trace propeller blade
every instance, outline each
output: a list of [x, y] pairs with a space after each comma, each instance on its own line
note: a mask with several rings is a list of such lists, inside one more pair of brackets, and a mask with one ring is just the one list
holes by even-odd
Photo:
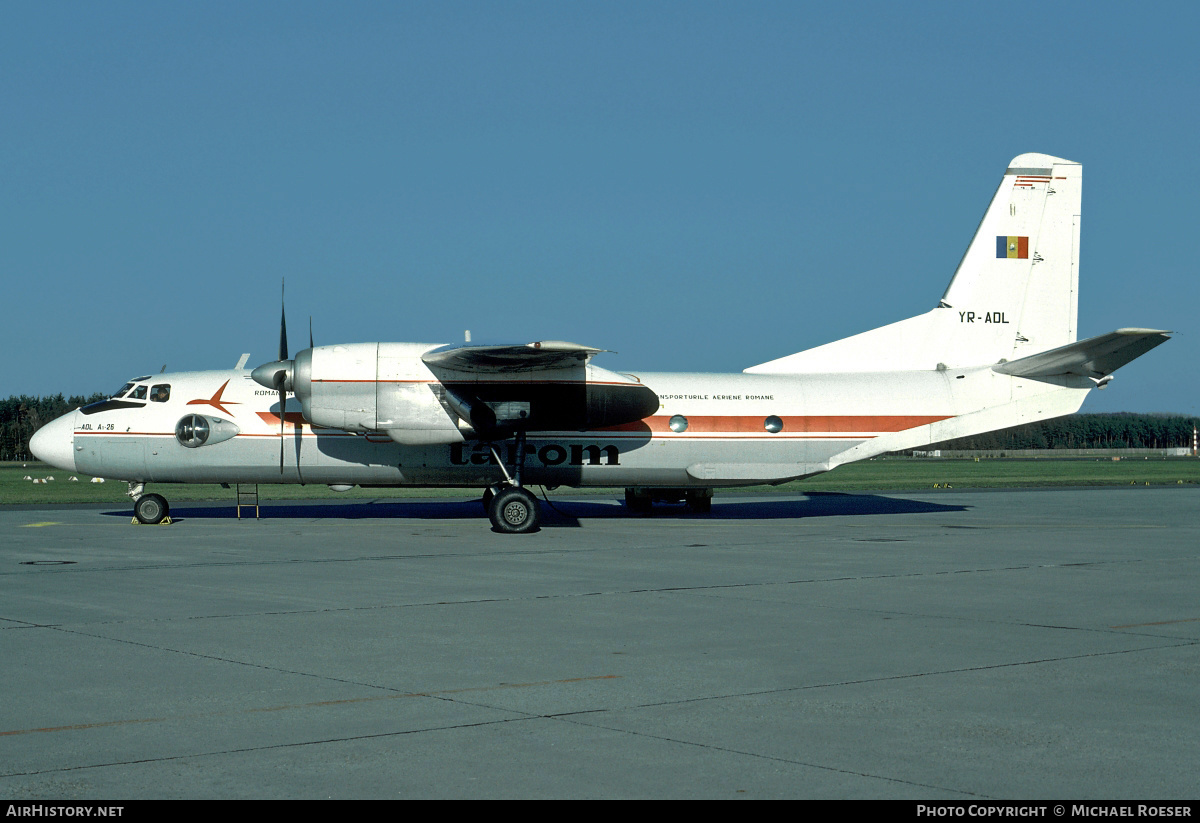
[[[285, 447], [284, 432], [286, 409], [286, 392], [285, 388], [286, 372], [282, 370], [275, 373], [274, 384], [279, 393], [280, 409], [280, 474], [284, 474], [284, 465]], [[281, 277], [281, 325], [279, 349], [279, 362], [288, 361], [288, 351], [286, 327], [285, 282]]]
[[276, 387], [279, 393], [280, 407], [280, 473], [283, 474], [284, 470], [284, 454], [285, 450], [284, 429], [286, 410], [286, 392], [284, 386], [286, 375], [283, 371], [276, 372]]
[[312, 317], [310, 314], [309, 321], [309, 349], [314, 348], [313, 336], [312, 327]]
[[278, 361], [286, 361], [288, 358], [288, 351], [286, 327], [286, 311], [284, 302], [283, 291], [284, 287], [281, 281], [281, 328]]

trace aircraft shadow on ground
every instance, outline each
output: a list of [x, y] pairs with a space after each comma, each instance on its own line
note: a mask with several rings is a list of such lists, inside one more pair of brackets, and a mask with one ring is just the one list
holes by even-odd
[[[656, 505], [650, 515], [633, 514], [627, 507], [608, 498], [589, 500], [550, 500], [551, 505], [542, 505], [542, 528], [578, 527], [586, 519], [618, 518], [660, 520], [699, 521], [794, 519], [820, 517], [963, 512], [971, 507], [864, 493], [813, 493], [801, 498], [760, 499], [716, 498], [710, 513], [698, 515], [683, 505]], [[371, 519], [386, 518], [423, 520], [486, 519], [486, 514], [480, 501], [417, 500], [389, 501], [350, 502], [270, 502], [260, 506], [260, 519]], [[178, 503], [171, 507], [171, 519], [176, 522], [188, 520], [229, 520], [238, 518], [235, 505]], [[131, 517], [130, 509], [103, 512], [108, 516]], [[253, 510], [243, 507], [242, 519], [255, 520]]]

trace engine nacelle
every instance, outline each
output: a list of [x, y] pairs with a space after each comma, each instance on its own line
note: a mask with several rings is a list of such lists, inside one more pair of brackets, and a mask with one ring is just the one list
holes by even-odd
[[421, 354], [436, 346], [428, 344], [366, 343], [315, 347], [296, 354], [292, 384], [306, 419], [316, 426], [359, 432], [384, 431], [395, 441], [407, 445], [419, 445], [462, 442], [464, 438], [456, 414], [439, 400], [437, 390], [441, 386], [420, 358]]
[[[638, 421], [658, 411], [658, 397], [635, 379], [583, 363], [555, 369], [517, 369], [464, 371], [428, 366], [421, 358], [436, 345], [399, 343], [365, 343], [316, 347], [298, 352], [294, 361], [286, 361], [286, 387], [294, 391], [306, 420], [316, 426], [359, 432], [386, 432], [394, 441], [407, 445], [458, 443], [471, 436], [486, 439], [506, 437], [516, 431], [574, 431], [618, 425]], [[278, 363], [262, 367], [265, 374], [281, 367]]]

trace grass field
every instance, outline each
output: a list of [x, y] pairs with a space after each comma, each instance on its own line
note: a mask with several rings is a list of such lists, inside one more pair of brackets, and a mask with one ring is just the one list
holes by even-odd
[[[752, 491], [795, 493], [810, 491], [918, 490], [941, 488], [1004, 488], [1009, 487], [1169, 485], [1200, 484], [1200, 460], [1191, 458], [1145, 458], [1009, 459], [916, 459], [895, 457], [850, 464], [824, 475], [775, 487], [753, 487]], [[68, 480], [71, 475], [32, 461], [28, 464], [0, 463], [0, 504], [75, 503], [127, 503], [126, 484], [117, 480], [95, 485], [80, 474], [75, 482]], [[479, 496], [471, 489], [355, 489], [339, 494], [324, 486], [262, 485], [259, 490], [261, 500], [328, 499], [376, 499], [390, 497], [427, 497], [467, 499]], [[170, 502], [225, 500], [234, 503], [234, 491], [215, 484], [151, 484], [147, 487], [164, 495]], [[621, 495], [620, 489], [563, 490], [559, 493]], [[37, 485], [23, 477], [40, 478], [54, 476], [54, 481]]]

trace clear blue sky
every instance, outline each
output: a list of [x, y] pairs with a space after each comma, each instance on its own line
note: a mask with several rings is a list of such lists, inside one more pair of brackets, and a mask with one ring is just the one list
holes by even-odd
[[1027, 3], [387, 2], [14, 2], [0, 4], [0, 342], [0, 395], [109, 392], [131, 376], [158, 371], [232, 367], [244, 350], [255, 366], [277, 354], [280, 279], [286, 277], [291, 351], [306, 345], [310, 313], [318, 344], [377, 340], [457, 343], [468, 328], [477, 341], [570, 340], [617, 351], [596, 361], [615, 370], [732, 371], [925, 311], [939, 299], [1009, 159], [1026, 151], [1055, 154], [1085, 165], [1080, 315], [1081, 337], [1132, 325], [1177, 330], [1178, 337], [1122, 370], [1106, 392], [1093, 392], [1084, 410], [1200, 412], [1196, 345], [1200, 3]]

